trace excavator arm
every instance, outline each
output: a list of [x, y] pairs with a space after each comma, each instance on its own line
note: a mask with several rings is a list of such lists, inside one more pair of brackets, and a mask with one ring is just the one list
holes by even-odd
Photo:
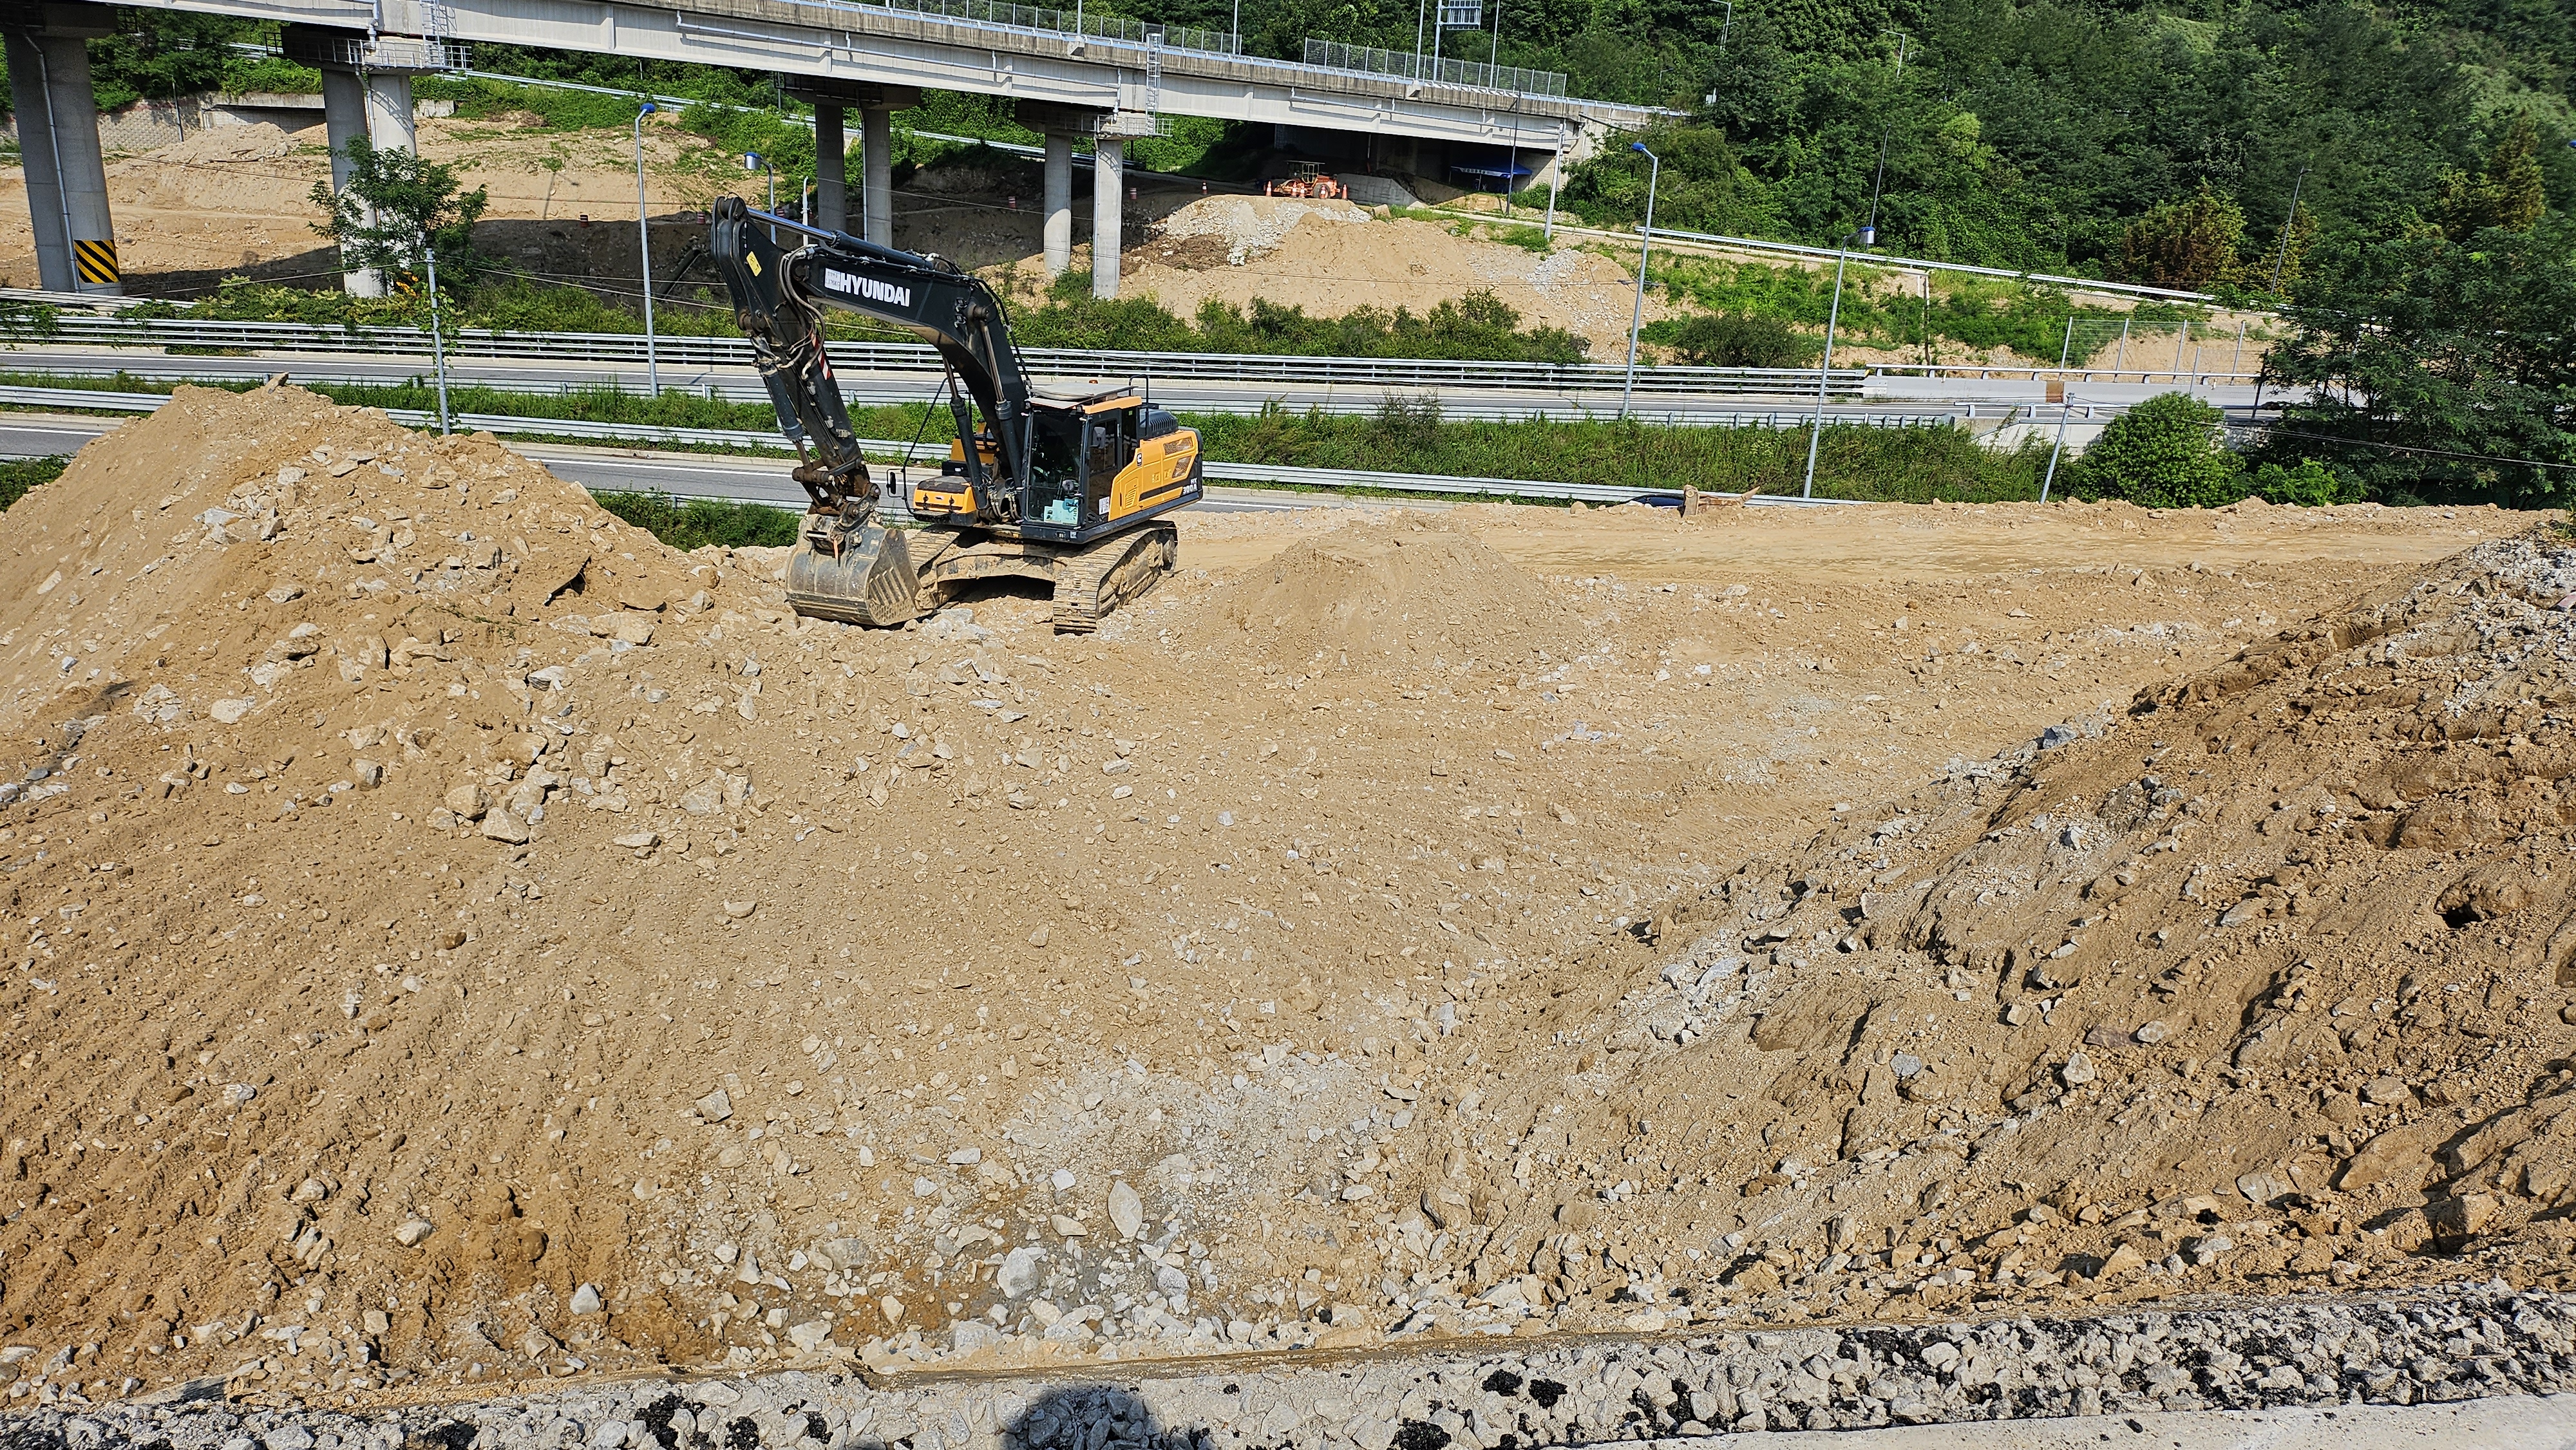
[[[781, 425], [803, 460], [793, 474], [813, 499], [813, 513], [838, 519], [843, 531], [863, 524], [877, 494], [823, 347], [820, 309], [827, 307], [867, 316], [921, 337], [937, 350], [951, 376], [967, 473], [979, 516], [1000, 523], [1019, 497], [1017, 482], [1027, 477], [1031, 445], [1030, 386], [998, 295], [942, 257], [911, 254], [751, 210], [740, 198], [723, 197], [716, 203], [712, 250]], [[770, 237], [772, 225], [810, 237], [811, 243], [790, 253]], [[980, 433], [991, 445], [995, 478], [972, 440]], [[982, 426], [966, 411], [969, 398]]]

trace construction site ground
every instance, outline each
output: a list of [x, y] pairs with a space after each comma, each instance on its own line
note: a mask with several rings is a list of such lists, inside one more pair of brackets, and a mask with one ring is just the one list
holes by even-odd
[[2558, 1287], [2572, 1174], [2562, 766], [2576, 563], [2538, 520], [2484, 509], [2143, 511], [2120, 505], [1662, 511], [1478, 507], [1185, 517], [1180, 574], [1089, 637], [1052, 636], [1043, 599], [1004, 590], [895, 632], [798, 621], [784, 609], [776, 554], [676, 554], [488, 438], [428, 438], [294, 389], [186, 390], [0, 515], [1, 872], [24, 938], [0, 964], [0, 1371], [18, 1408], [216, 1379], [253, 1399], [398, 1398], [663, 1367], [1024, 1368], [1539, 1335], [2094, 1312], [2168, 1298]]

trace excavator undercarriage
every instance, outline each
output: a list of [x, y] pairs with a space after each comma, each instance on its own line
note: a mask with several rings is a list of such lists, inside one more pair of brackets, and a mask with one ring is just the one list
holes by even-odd
[[789, 603], [800, 615], [868, 626], [894, 626], [930, 612], [970, 584], [1008, 577], [1039, 581], [1051, 585], [1054, 629], [1060, 633], [1092, 633], [1104, 615], [1150, 590], [1177, 563], [1177, 528], [1167, 520], [1161, 520], [1070, 547], [961, 528], [890, 529], [872, 522], [845, 536], [838, 554], [827, 552], [810, 535], [790, 561], [787, 585]]

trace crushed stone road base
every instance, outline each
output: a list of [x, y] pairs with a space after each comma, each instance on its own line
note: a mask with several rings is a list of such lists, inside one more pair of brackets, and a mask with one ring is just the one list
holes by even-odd
[[[1870, 1431], [1763, 1434], [1758, 1441], [1763, 1450], [2083, 1450], [2129, 1445], [2174, 1450], [2333, 1450], [2359, 1445], [2422, 1447], [2426, 1450], [2559, 1450], [2576, 1441], [2576, 1395], [2520, 1397], [2406, 1407], [2360, 1406], [2254, 1412], [2224, 1411], [2181, 1412], [2154, 1416], [2096, 1416], [2003, 1425], [1894, 1427]], [[1732, 1435], [1658, 1442], [1659, 1450], [1710, 1450], [1756, 1443], [1751, 1437]]]
[[[1723, 1334], [1662, 1342], [1607, 1339], [1399, 1356], [1337, 1356], [1300, 1363], [1135, 1366], [1135, 1379], [932, 1375], [873, 1388], [857, 1376], [792, 1372], [756, 1378], [640, 1381], [498, 1395], [488, 1401], [380, 1409], [266, 1408], [204, 1402], [57, 1406], [0, 1420], [0, 1450], [151, 1445], [183, 1450], [386, 1450], [435, 1445], [455, 1450], [797, 1448], [907, 1445], [912, 1450], [991, 1450], [1105, 1445], [1403, 1450], [1494, 1450], [1783, 1431], [1956, 1426], [2005, 1420], [2031, 1422], [1999, 1445], [2058, 1445], [2069, 1417], [2113, 1417], [2111, 1424], [2169, 1412], [2335, 1410], [2561, 1394], [2576, 1385], [2576, 1298], [2490, 1286], [2461, 1292], [1918, 1327], [1849, 1326]], [[2286, 1434], [2329, 1437], [2335, 1424], [2320, 1417], [2282, 1421]], [[2175, 1444], [2225, 1444], [2235, 1421], [2200, 1429]], [[1958, 1444], [1955, 1428], [1896, 1445]], [[2493, 1412], [2513, 1425], [2530, 1402]], [[2568, 1420], [2567, 1400], [2553, 1399], [2548, 1414]]]

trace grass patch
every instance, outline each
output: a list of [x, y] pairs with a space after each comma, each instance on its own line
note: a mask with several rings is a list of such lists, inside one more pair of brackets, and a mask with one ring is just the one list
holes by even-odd
[[665, 544], [684, 551], [710, 545], [728, 548], [789, 546], [798, 540], [799, 515], [773, 506], [700, 499], [683, 501], [659, 492], [603, 491], [592, 496], [601, 507], [629, 524], [645, 528]]
[[[1796, 494], [1803, 480], [1808, 433], [1803, 429], [1688, 427], [1601, 420], [1449, 421], [1436, 407], [1392, 400], [1374, 416], [1338, 416], [1271, 408], [1256, 416], [1192, 416], [1212, 461], [1572, 483], [1677, 491], [1686, 485], [1708, 491]], [[1910, 502], [2036, 500], [2047, 449], [2038, 445], [2010, 453], [1990, 452], [1962, 430], [1939, 425], [1896, 429], [1828, 425], [1820, 443], [1815, 492], [1824, 497]]]

